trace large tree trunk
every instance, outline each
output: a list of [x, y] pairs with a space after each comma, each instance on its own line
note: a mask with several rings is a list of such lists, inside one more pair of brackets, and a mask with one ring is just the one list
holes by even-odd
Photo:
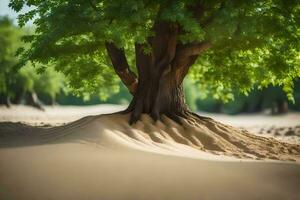
[[[178, 43], [178, 34], [181, 28], [176, 24], [172, 24], [164, 22], [156, 22], [152, 30], [156, 33], [154, 37], [150, 37], [146, 43], [142, 44], [135, 44], [136, 64], [138, 76], [135, 75], [129, 68], [125, 55], [124, 50], [118, 48], [112, 43], [106, 43], [107, 51], [110, 57], [115, 70], [123, 82], [134, 96], [127, 112], [131, 112], [130, 124], [136, 122], [140, 117], [142, 113], [148, 113], [154, 120], [158, 120], [163, 114], [178, 122], [180, 117], [187, 118], [190, 113], [187, 108], [184, 99], [182, 84], [183, 80], [192, 64], [194, 63], [201, 52], [210, 47], [209, 42], [203, 42], [184, 44]], [[151, 46], [151, 53], [145, 53], [145, 49], [150, 46]]]
[[187, 117], [189, 112], [186, 104], [185, 103], [182, 82], [178, 83], [175, 78], [175, 72], [171, 71], [167, 73], [165, 72], [153, 71], [155, 72], [151, 73], [146, 77], [140, 77], [138, 85], [137, 90], [131, 103], [127, 111], [132, 112], [130, 123], [136, 122], [139, 118], [142, 113], [149, 114], [154, 120], [158, 120], [163, 114], [174, 120], [179, 122], [178, 117]]

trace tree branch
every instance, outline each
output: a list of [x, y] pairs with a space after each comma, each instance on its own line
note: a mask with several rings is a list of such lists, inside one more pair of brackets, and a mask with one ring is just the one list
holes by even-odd
[[130, 70], [125, 54], [124, 50], [122, 49], [117, 48], [113, 43], [106, 42], [105, 44], [107, 52], [110, 58], [113, 65], [115, 71], [118, 75], [122, 81], [132, 94], [133, 94], [136, 92], [137, 84], [138, 83], [136, 75]]
[[207, 49], [211, 47], [211, 43], [207, 42], [202, 42], [198, 43], [192, 43], [185, 45], [183, 45], [177, 48], [176, 55], [173, 61], [172, 62], [172, 66], [175, 70], [176, 69], [184, 66], [189, 62], [185, 61], [191, 57], [197, 56]]
[[198, 55], [204, 51], [212, 46], [210, 42], [201, 42], [199, 43], [193, 43], [185, 45], [184, 45], [180, 48], [177, 50], [176, 54], [179, 58], [191, 56]]
[[208, 42], [200, 42], [202, 43], [193, 44], [193, 43], [185, 45], [179, 46], [176, 52], [176, 55], [171, 65], [172, 69], [175, 73], [175, 79], [178, 84], [181, 84], [189, 69], [195, 62], [200, 54], [207, 49], [211, 47], [211, 44]]
[[166, 43], [166, 49], [164, 53], [162, 58], [157, 61], [156, 65], [157, 69], [161, 69], [160, 70], [164, 67], [169, 65], [171, 61], [175, 58], [176, 53], [177, 41], [178, 31], [178, 27], [175, 23], [175, 25], [169, 25], [170, 27], [167, 33], [168, 37], [164, 38]]

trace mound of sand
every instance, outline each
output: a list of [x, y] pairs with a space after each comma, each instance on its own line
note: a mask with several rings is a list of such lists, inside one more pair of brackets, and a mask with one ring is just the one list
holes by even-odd
[[[147, 115], [142, 115], [141, 120], [131, 126], [128, 123], [129, 114], [125, 115], [121, 114], [109, 114], [111, 115], [89, 116], [65, 125], [51, 128], [41, 127], [40, 128], [20, 123], [15, 123], [7, 122], [1, 123], [0, 131], [2, 138], [0, 145], [3, 147], [36, 145], [48, 143], [58, 143], [61, 141], [85, 140], [94, 141], [95, 144], [102, 143], [106, 146], [117, 140], [119, 145], [141, 150], [161, 153], [167, 151], [171, 153], [178, 151], [184, 154], [187, 148], [191, 151], [196, 152], [196, 155], [203, 152], [207, 152], [212, 154], [233, 156], [238, 158], [288, 160], [296, 160], [300, 154], [300, 145], [283, 143], [271, 138], [259, 137], [249, 133], [245, 130], [241, 130], [228, 125], [225, 125], [209, 118], [202, 119], [200, 123], [196, 122], [188, 122], [182, 118], [182, 126], [176, 123], [167, 117], [163, 117], [162, 121], [155, 122]], [[114, 138], [107, 139], [107, 137], [114, 137]], [[88, 135], [83, 133], [88, 131]]]
[[297, 199], [300, 194], [299, 188], [300, 182], [300, 165], [296, 162], [288, 162], [270, 161], [270, 159], [291, 160], [297, 160], [300, 150], [298, 145], [282, 143], [270, 138], [261, 138], [208, 119], [201, 124], [191, 124], [183, 122], [182, 127], [165, 117], [162, 122], [154, 122], [145, 114], [140, 121], [132, 126], [128, 125], [128, 115], [114, 114], [87, 117], [63, 126], [50, 128], [37, 127], [11, 122], [1, 123], [0, 130], [0, 199], [26, 199], [30, 200], [39, 199], [70, 199], [74, 200], [113, 199], [240, 199]]

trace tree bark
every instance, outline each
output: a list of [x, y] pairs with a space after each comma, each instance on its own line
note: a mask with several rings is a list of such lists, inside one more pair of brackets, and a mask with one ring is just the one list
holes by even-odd
[[[137, 74], [137, 79], [134, 73], [130, 70], [126, 59], [124, 50], [117, 48], [113, 42], [106, 43], [107, 52], [111, 60], [113, 66], [116, 72], [132, 94], [134, 98], [125, 112], [131, 112], [130, 124], [134, 123], [139, 120], [142, 113], [149, 114], [155, 120], [160, 120], [162, 115], [165, 115], [179, 123], [181, 118], [188, 118], [194, 114], [189, 111], [185, 103], [182, 83], [190, 68], [194, 63], [200, 54], [212, 45], [206, 41], [189, 43], [184, 45], [179, 42], [178, 35], [182, 30], [177, 23], [169, 23], [161, 21], [156, 21], [153, 27], [154, 36], [148, 38], [144, 44], [135, 44], [135, 51]], [[143, 49], [151, 45], [151, 53], [145, 53]]]
[[129, 90], [133, 95], [136, 91], [137, 83], [137, 79], [135, 74], [130, 70], [125, 54], [124, 50], [122, 49], [117, 48], [114, 43], [108, 42], [105, 44], [107, 52], [110, 58], [115, 71], [120, 78], [123, 83]]
[[175, 72], [172, 71], [166, 74], [162, 72], [161, 74], [157, 73], [157, 74], [154, 73], [149, 76], [148, 75], [146, 80], [139, 80], [137, 91], [134, 96], [133, 99], [128, 108], [127, 111], [132, 112], [130, 122], [131, 124], [137, 121], [142, 113], [148, 114], [155, 120], [159, 120], [163, 114], [180, 123], [179, 117], [186, 117], [189, 112], [187, 106], [185, 102], [182, 84], [182, 82], [178, 84], [174, 78]]

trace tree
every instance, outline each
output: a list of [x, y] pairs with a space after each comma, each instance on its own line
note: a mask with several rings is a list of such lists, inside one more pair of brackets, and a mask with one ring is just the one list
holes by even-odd
[[21, 41], [21, 37], [29, 33], [27, 30], [18, 28], [17, 26], [13, 24], [12, 20], [7, 17], [0, 17], [0, 104], [5, 104], [8, 106], [12, 103], [10, 102], [19, 104], [23, 99], [28, 104], [38, 108], [42, 110], [42, 106], [38, 98], [39, 93], [50, 97], [54, 103], [57, 94], [61, 92], [63, 85], [63, 76], [54, 71], [53, 67], [49, 67], [42, 73], [38, 74], [36, 69], [44, 69], [39, 66], [35, 68], [28, 62], [23, 68], [19, 69], [17, 65], [19, 59], [16, 55], [17, 48], [24, 47], [24, 43]]
[[13, 67], [17, 62], [17, 60], [14, 55], [17, 48], [20, 43], [19, 39], [21, 35], [20, 31], [19, 31], [12, 25], [12, 21], [9, 18], [5, 17], [1, 17], [0, 20], [0, 103], [2, 104], [6, 104], [8, 107], [10, 104], [10, 98], [13, 96], [12, 91], [9, 90], [9, 87], [13, 84], [14, 80], [15, 70]]
[[46, 69], [42, 69], [42, 72], [40, 73], [37, 72], [38, 67], [35, 67], [29, 64], [26, 65], [17, 72], [14, 83], [10, 88], [15, 94], [13, 99], [13, 103], [17, 103], [17, 104], [21, 103], [22, 98], [25, 98], [26, 103], [33, 106], [43, 110], [42, 103], [41, 105], [40, 97], [44, 97], [44, 100], [48, 100], [47, 103], [53, 105], [56, 103], [56, 96], [63, 92], [64, 84], [64, 79], [63, 75], [54, 71], [53, 67], [49, 67]]
[[48, 67], [45, 71], [39, 74], [37, 80], [36, 80], [34, 85], [34, 89], [39, 96], [42, 96], [48, 98], [48, 104], [53, 105], [54, 105], [58, 102], [56, 102], [57, 95], [65, 92], [64, 89], [66, 89], [65, 84], [65, 79], [63, 75], [59, 73], [56, 72], [53, 68], [54, 67]]
[[188, 73], [213, 95], [225, 99], [232, 98], [231, 92], [238, 90], [247, 94], [254, 86], [263, 87], [271, 84], [283, 86], [289, 98], [292, 99], [293, 80], [300, 76], [300, 44], [299, 40], [300, 32], [300, 6], [298, 0], [253, 0], [247, 1], [233, 0], [229, 1], [215, 0], [210, 1], [200, 0], [141, 0], [115, 1], [103, 0], [51, 0], [47, 1], [23, 0], [11, 0], [10, 5], [17, 13], [25, 5], [33, 7], [31, 11], [19, 15], [19, 22], [21, 26], [33, 18], [37, 30], [34, 35], [24, 37], [24, 41], [31, 42], [31, 48], [22, 53], [24, 61], [29, 60], [44, 64], [54, 63], [57, 69], [65, 74], [73, 88], [81, 93], [110, 91], [117, 83], [116, 77], [112, 75], [114, 71], [132, 94], [133, 98], [126, 112], [131, 112], [130, 123], [136, 122], [143, 113], [149, 114], [154, 120], [160, 119], [163, 114], [180, 123], [180, 118], [193, 119], [203, 119], [188, 110], [184, 100], [182, 82]]

